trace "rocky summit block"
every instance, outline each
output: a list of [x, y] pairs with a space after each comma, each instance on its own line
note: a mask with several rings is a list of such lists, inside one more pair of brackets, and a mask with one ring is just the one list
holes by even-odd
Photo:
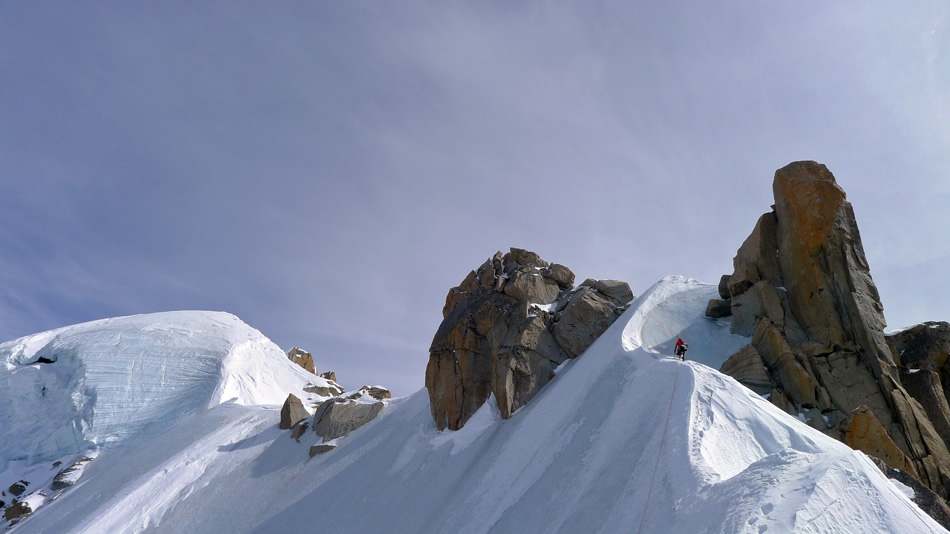
[[[946, 390], [950, 377], [946, 369], [950, 337], [950, 324], [921, 325], [886, 339], [883, 306], [871, 276], [852, 206], [830, 171], [824, 165], [811, 161], [799, 161], [777, 170], [773, 181], [774, 211], [762, 215], [734, 258], [734, 271], [720, 282], [720, 297], [726, 289], [731, 303], [733, 333], [751, 337], [751, 345], [727, 361], [722, 370], [762, 392], [772, 383], [771, 402], [792, 414], [803, 416], [809, 424], [914, 476], [944, 498], [950, 497], [950, 415]], [[752, 348], [761, 358], [768, 381], [758, 374]]]
[[502, 416], [506, 418], [532, 399], [537, 392], [554, 377], [554, 368], [567, 359], [577, 357], [614, 321], [634, 296], [627, 283], [610, 280], [586, 280], [579, 290], [573, 290], [574, 275], [566, 266], [545, 262], [535, 253], [513, 247], [507, 254], [497, 253], [467, 275], [460, 285], [449, 290], [443, 310], [443, 320], [433, 339], [425, 380], [433, 418], [439, 429], [459, 429], [490, 396], [494, 395]]
[[322, 397], [333, 397], [341, 394], [344, 392], [344, 388], [335, 382], [335, 380], [324, 376], [325, 380], [325, 385], [319, 385], [309, 384], [303, 388], [304, 392], [313, 393]]

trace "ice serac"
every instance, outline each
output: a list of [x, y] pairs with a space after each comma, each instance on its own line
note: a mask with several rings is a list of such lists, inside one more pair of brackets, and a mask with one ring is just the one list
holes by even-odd
[[[776, 385], [769, 399], [788, 412], [802, 414], [809, 424], [892, 466], [911, 473], [944, 498], [950, 496], [950, 429], [943, 374], [937, 371], [947, 360], [943, 345], [928, 352], [937, 356], [917, 356], [914, 350], [901, 351], [919, 372], [899, 372], [900, 352], [896, 357], [883, 332], [886, 325], [879, 293], [872, 279], [852, 206], [830, 171], [823, 164], [800, 160], [776, 171], [773, 184], [774, 210], [762, 216], [735, 256], [733, 274], [725, 281], [731, 304], [733, 332], [751, 337], [751, 345], [764, 361], [771, 383]], [[737, 362], [748, 359], [748, 349], [722, 371], [732, 373], [746, 384], [764, 386], [762, 376], [751, 379]], [[909, 341], [911, 333], [891, 344], [922, 346]]]
[[443, 311], [443, 320], [432, 342], [425, 381], [433, 417], [438, 428], [457, 430], [494, 394], [502, 417], [507, 418], [532, 399], [537, 392], [554, 377], [554, 369], [567, 359], [577, 357], [618, 318], [634, 296], [628, 285], [621, 281], [588, 279], [575, 291], [573, 287], [574, 275], [566, 266], [545, 262], [535, 253], [513, 247], [508, 254], [497, 253], [468, 275], [462, 283], [449, 291]]

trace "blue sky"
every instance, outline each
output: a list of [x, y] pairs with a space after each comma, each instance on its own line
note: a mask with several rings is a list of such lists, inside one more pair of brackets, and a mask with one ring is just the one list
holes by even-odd
[[665, 275], [678, 273], [716, 283], [760, 214], [770, 209], [773, 170], [799, 159], [825, 162], [850, 196], [891, 328], [926, 320], [949, 320], [950, 192], [950, 8], [940, 1], [915, 3], [701, 2], [540, 3], [194, 2], [0, 3], [0, 340], [108, 316], [180, 309], [231, 311], [287, 349], [296, 344], [313, 352], [321, 370], [334, 370], [347, 388], [378, 382], [405, 396], [422, 386], [429, 342], [439, 324], [446, 291], [498, 249], [529, 248], [585, 277], [626, 279], [638, 294]]

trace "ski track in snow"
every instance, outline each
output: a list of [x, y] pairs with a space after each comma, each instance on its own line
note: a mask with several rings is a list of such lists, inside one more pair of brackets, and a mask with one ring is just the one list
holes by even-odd
[[[308, 459], [307, 449], [319, 439], [309, 430], [299, 444], [277, 429], [277, 409], [223, 402], [248, 397], [254, 388], [283, 388], [283, 380], [246, 354], [239, 343], [229, 353], [233, 373], [167, 431], [146, 430], [92, 463], [78, 485], [16, 527], [15, 532], [292, 532], [296, 531], [359, 532], [384, 529], [399, 532], [636, 532], [642, 523], [644, 533], [946, 532], [909, 501], [906, 490], [891, 483], [865, 456], [803, 424], [714, 369], [749, 340], [728, 333], [728, 324], [701, 317], [707, 300], [716, 297], [716, 288], [682, 277], [668, 277], [637, 298], [626, 313], [579, 358], [564, 364], [553, 381], [509, 420], [502, 420], [491, 400], [458, 432], [438, 432], [432, 423], [426, 390], [391, 402], [377, 419], [337, 442], [337, 450]], [[678, 335], [690, 342], [686, 363], [668, 356]], [[49, 342], [48, 335], [19, 343], [36, 348]], [[254, 372], [256, 381], [234, 382], [244, 372]]]

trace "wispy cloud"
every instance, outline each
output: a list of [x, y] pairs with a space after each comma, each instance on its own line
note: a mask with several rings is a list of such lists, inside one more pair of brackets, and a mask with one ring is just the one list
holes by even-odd
[[744, 3], [741, 8], [697, 2], [635, 5], [481, 3], [477, 5], [406, 3], [396, 5], [308, 4], [149, 5], [118, 3], [97, 6], [6, 5], [0, 21], [0, 66], [4, 73], [0, 128], [0, 334], [6, 337], [107, 315], [185, 308], [221, 309], [235, 313], [285, 347], [304, 346], [353, 387], [364, 375], [406, 394], [421, 386], [429, 341], [440, 321], [445, 292], [496, 250], [525, 246], [572, 268], [580, 277], [625, 278], [640, 292], [665, 274], [680, 273], [714, 282], [727, 270], [736, 249], [771, 202], [772, 171], [795, 159], [816, 159], [829, 165], [854, 201], [874, 274], [879, 265], [891, 322], [943, 313], [938, 300], [916, 301], [923, 287], [947, 287], [948, 275], [930, 268], [927, 279], [888, 279], [919, 258], [950, 254], [948, 199], [948, 9], [939, 2], [900, 6], [874, 2], [859, 13], [837, 6]]

